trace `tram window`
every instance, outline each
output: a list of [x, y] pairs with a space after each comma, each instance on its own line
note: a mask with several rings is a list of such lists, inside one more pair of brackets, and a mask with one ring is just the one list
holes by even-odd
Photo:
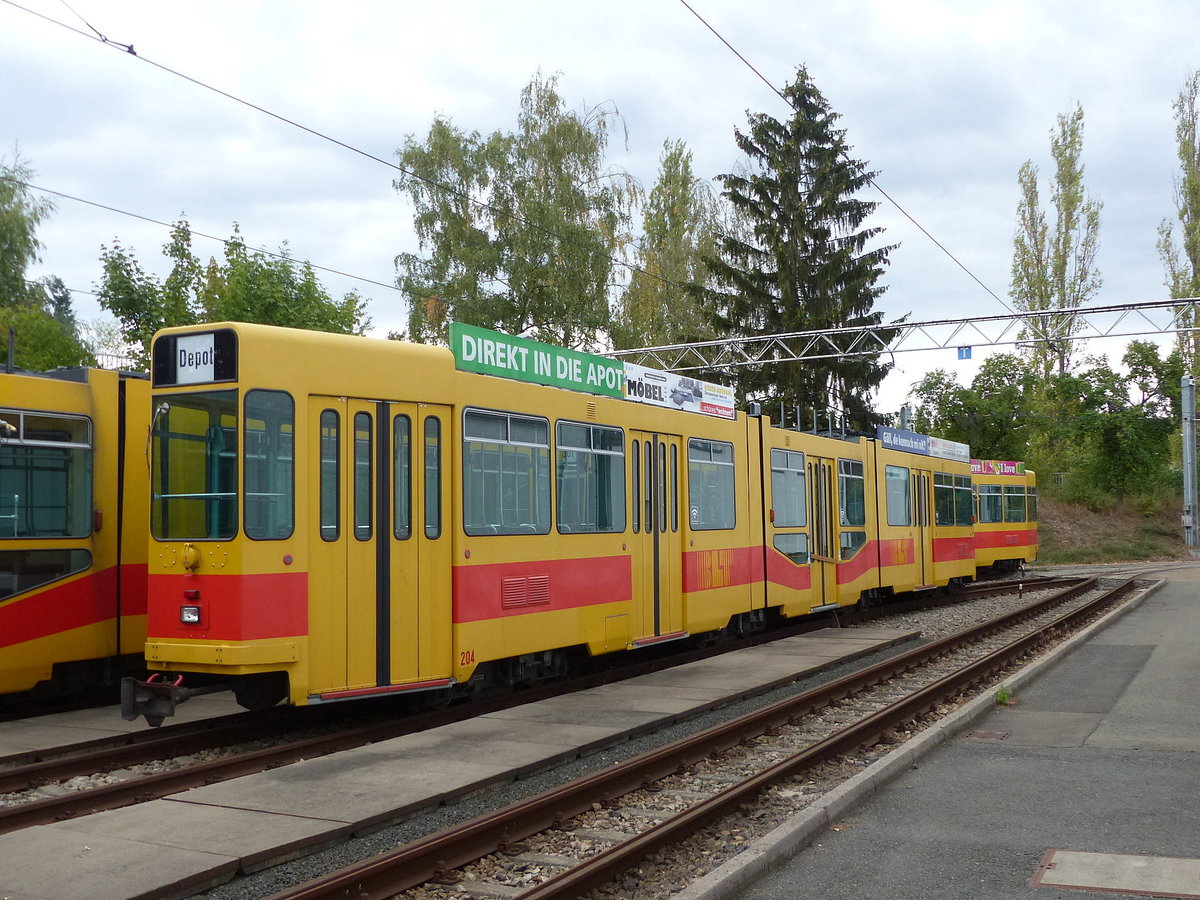
[[644, 474], [643, 491], [643, 518], [645, 534], [653, 533], [655, 527], [654, 522], [654, 514], [653, 493], [655, 488], [654, 479], [653, 442], [648, 440], [643, 443], [643, 470]]
[[237, 391], [227, 390], [173, 395], [157, 401], [153, 425], [151, 526], [154, 537], [161, 540], [231, 539], [237, 530], [238, 454]]
[[292, 534], [294, 527], [294, 401], [289, 394], [277, 391], [251, 390], [246, 393], [243, 442], [243, 467], [245, 483], [244, 506], [244, 526], [247, 536], [254, 539], [284, 539]]
[[440, 418], [430, 416], [425, 419], [425, 450], [424, 493], [425, 500], [424, 519], [425, 536], [430, 539], [437, 539], [441, 534], [441, 435]]
[[808, 548], [808, 535], [804, 532], [781, 532], [774, 536], [773, 545], [776, 550], [789, 558], [792, 562], [800, 565], [807, 564], [810, 560]]
[[1004, 522], [1009, 523], [1021, 523], [1026, 521], [1025, 490], [1024, 486], [1004, 486]]
[[979, 522], [984, 523], [999, 523], [1003, 521], [1003, 497], [1000, 484], [986, 485], [982, 484], [977, 487], [979, 498]]
[[1027, 522], [1038, 522], [1037, 495], [1037, 490], [1034, 486], [1027, 489]]
[[89, 568], [92, 562], [92, 553], [85, 549], [30, 549], [26, 550], [0, 550], [0, 601], [21, 593], [37, 588]]
[[320, 418], [320, 532], [322, 540], [333, 541], [338, 539], [340, 532], [340, 490], [341, 480], [339, 415], [336, 411], [327, 409], [322, 411]]
[[665, 442], [658, 441], [658, 455], [659, 473], [658, 477], [659, 489], [658, 529], [660, 533], [666, 533], [668, 526], [667, 510], [669, 498], [669, 485], [667, 481], [667, 469], [666, 446]]
[[372, 418], [369, 413], [357, 412], [354, 417], [353, 479], [354, 483], [354, 537], [361, 541], [369, 540], [372, 535], [372, 489], [373, 475], [372, 468], [373, 452]]
[[632, 529], [635, 534], [640, 532], [641, 517], [640, 512], [640, 492], [641, 488], [640, 465], [640, 442], [636, 440], [632, 442], [632, 480], [633, 490], [632, 517]]
[[862, 526], [866, 524], [865, 482], [862, 461], [841, 459], [838, 461], [839, 485], [840, 520], [842, 526]]
[[912, 524], [910, 493], [910, 472], [908, 468], [888, 465], [885, 469], [885, 488], [887, 519], [888, 525], [907, 526]]
[[411, 450], [411, 440], [412, 424], [409, 416], [399, 415], [393, 419], [393, 478], [394, 486], [393, 495], [394, 517], [393, 533], [397, 539], [406, 540], [411, 537], [412, 529], [411, 488], [412, 475]]
[[941, 526], [971, 526], [974, 509], [974, 499], [971, 477], [944, 473], [934, 473], [935, 524]]
[[[803, 453], [781, 449], [771, 449], [771, 508], [775, 527], [802, 527], [807, 525], [805, 458]], [[804, 555], [807, 559], [807, 547]]]
[[733, 447], [731, 443], [692, 438], [688, 443], [688, 492], [690, 525], [695, 530], [733, 529], [736, 517]]
[[953, 526], [955, 522], [955, 504], [953, 480], [953, 476], [941, 473], [934, 473], [935, 526]]
[[973, 524], [974, 506], [974, 493], [970, 476], [954, 475], [955, 501], [955, 525], [960, 526], [969, 526]]
[[672, 533], [677, 533], [679, 529], [679, 504], [676, 495], [679, 483], [678, 476], [678, 446], [672, 443], [671, 450], [671, 472], [670, 485], [672, 493], [671, 510], [671, 529]]
[[842, 531], [840, 537], [840, 550], [842, 561], [851, 559], [866, 543], [867, 538], [865, 532], [859, 531]]
[[464, 529], [470, 535], [535, 533], [547, 534], [551, 528], [549, 422], [545, 419], [478, 410], [466, 410], [463, 423]]
[[624, 532], [626, 517], [624, 451], [623, 435], [620, 429], [558, 421], [556, 425], [556, 475], [558, 530], [563, 533]]
[[54, 537], [86, 537], [92, 531], [92, 463], [91, 422], [86, 418], [1, 410], [0, 417], [12, 430], [0, 440], [0, 538]]

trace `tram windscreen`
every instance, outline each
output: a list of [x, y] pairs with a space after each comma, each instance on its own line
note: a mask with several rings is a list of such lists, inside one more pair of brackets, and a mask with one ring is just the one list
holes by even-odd
[[231, 539], [237, 531], [238, 447], [237, 391], [229, 390], [172, 395], [155, 400], [152, 453], [152, 533], [158, 540]]

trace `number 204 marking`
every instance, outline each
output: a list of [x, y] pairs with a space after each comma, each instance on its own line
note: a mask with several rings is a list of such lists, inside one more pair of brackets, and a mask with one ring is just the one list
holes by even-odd
[[475, 652], [472, 650], [460, 651], [460, 665], [465, 666], [475, 664]]

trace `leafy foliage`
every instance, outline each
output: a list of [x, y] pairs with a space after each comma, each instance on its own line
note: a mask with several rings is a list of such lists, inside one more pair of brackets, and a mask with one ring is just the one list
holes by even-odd
[[985, 359], [969, 388], [960, 386], [955, 375], [939, 369], [928, 373], [911, 390], [920, 401], [914, 421], [915, 430], [968, 444], [991, 458], [1023, 460], [1027, 458], [1030, 435], [1030, 408], [1036, 383], [1024, 360], [1013, 354], [998, 354]]
[[33, 370], [47, 370], [64, 366], [95, 365], [95, 360], [90, 350], [78, 339], [69, 334], [53, 316], [43, 309], [28, 305], [0, 306], [0, 363], [6, 363], [8, 354], [8, 331], [11, 327], [15, 333], [14, 361], [22, 368]]
[[[1200, 69], [1191, 72], [1174, 103], [1177, 151], [1181, 170], [1175, 180], [1176, 217], [1179, 223], [1179, 244], [1176, 243], [1175, 230], [1170, 220], [1164, 220], [1159, 229], [1158, 247], [1164, 266], [1167, 286], [1172, 298], [1200, 297], [1200, 134], [1197, 129], [1200, 124]], [[1200, 332], [1181, 330], [1177, 336], [1177, 343], [1189, 374], [1200, 374]], [[1180, 325], [1194, 329], [1200, 327], [1200, 312], [1193, 306], [1180, 317]]]
[[649, 195], [643, 213], [643, 233], [637, 248], [637, 268], [618, 304], [612, 327], [613, 345], [619, 348], [632, 348], [707, 340], [715, 336], [713, 325], [704, 310], [699, 290], [706, 276], [702, 255], [715, 253], [717, 202], [707, 185], [693, 174], [691, 153], [680, 140], [664, 143], [658, 180]]
[[8, 330], [13, 329], [15, 336], [14, 362], [27, 369], [46, 369], [95, 363], [92, 354], [80, 338], [69, 292], [59, 277], [51, 276], [34, 283], [27, 279], [27, 267], [40, 261], [41, 244], [36, 235], [38, 227], [55, 209], [50, 201], [38, 199], [28, 186], [33, 172], [18, 154], [11, 164], [0, 157], [0, 362], [8, 362]]
[[[719, 176], [733, 213], [719, 239], [719, 255], [707, 259], [715, 287], [709, 293], [720, 330], [731, 335], [762, 335], [831, 328], [880, 325], [883, 314], [872, 309], [884, 289], [879, 283], [891, 246], [868, 247], [882, 232], [863, 224], [877, 205], [854, 197], [873, 177], [860, 162], [850, 159], [844, 131], [836, 127], [837, 117], [802, 66], [783, 93], [795, 112], [786, 123], [765, 114], [750, 115], [748, 132], [735, 131], [736, 142], [749, 161], [745, 173]], [[838, 405], [861, 425], [874, 422], [867, 394], [880, 383], [890, 367], [872, 356], [814, 361], [805, 365], [771, 364], [739, 372], [738, 395], [822, 410]]]
[[404, 252], [395, 258], [401, 285], [412, 298], [406, 337], [420, 341], [444, 341], [451, 319], [570, 347], [591, 347], [610, 328], [609, 299], [614, 280], [613, 261], [630, 244], [629, 219], [639, 191], [631, 175], [603, 167], [610, 129], [621, 121], [612, 106], [598, 106], [580, 113], [569, 112], [557, 90], [557, 77], [543, 78], [539, 72], [522, 92], [516, 131], [481, 136], [478, 132], [464, 133], [443, 118], [436, 118], [423, 142], [409, 136], [398, 156], [406, 173], [394, 185], [416, 204], [415, 228], [426, 257]]
[[1041, 488], [1053, 491], [1053, 473], [1065, 474], [1061, 492], [1066, 499], [1100, 509], [1131, 497], [1154, 503], [1177, 486], [1170, 467], [1180, 407], [1181, 356], [1177, 350], [1162, 358], [1153, 342], [1133, 341], [1122, 358], [1124, 372], [1116, 372], [1105, 357], [1086, 359], [1077, 372], [1055, 372], [1044, 378], [1030, 371], [1020, 355], [1005, 354], [988, 357], [968, 389], [959, 385], [954, 375], [939, 369], [929, 373], [912, 388], [921, 401], [913, 423], [916, 430], [970, 444], [974, 451], [990, 457], [1027, 460], [1040, 475]]
[[1059, 114], [1056, 129], [1051, 132], [1051, 151], [1056, 167], [1051, 196], [1055, 216], [1052, 230], [1039, 199], [1038, 172], [1030, 160], [1022, 165], [1017, 178], [1022, 193], [1018, 207], [1010, 292], [1018, 310], [1051, 313], [1031, 319], [1024, 333], [1032, 341], [1031, 360], [1045, 377], [1056, 369], [1061, 375], [1069, 370], [1073, 343], [1069, 338], [1079, 330], [1078, 318], [1070, 312], [1095, 294], [1102, 283], [1096, 265], [1101, 203], [1085, 196], [1083, 184], [1082, 145], [1083, 109], [1078, 105], [1070, 115]]
[[187, 221], [177, 222], [163, 251], [173, 265], [164, 281], [146, 272], [132, 252], [116, 241], [102, 248], [102, 282], [98, 293], [101, 305], [119, 321], [123, 340], [140, 349], [140, 361], [146, 365], [152, 335], [161, 328], [205, 321], [244, 321], [331, 332], [361, 334], [367, 329], [366, 301], [353, 291], [335, 301], [319, 283], [310, 264], [293, 261], [284, 245], [277, 256], [248, 249], [235, 223], [232, 237], [225, 242], [224, 262], [213, 259], [203, 265], [192, 249], [191, 231]]

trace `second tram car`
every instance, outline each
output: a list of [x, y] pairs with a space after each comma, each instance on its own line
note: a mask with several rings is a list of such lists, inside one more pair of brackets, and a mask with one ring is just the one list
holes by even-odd
[[1036, 558], [1038, 542], [1037, 523], [1037, 491], [1035, 474], [1018, 461], [983, 460], [973, 459], [971, 463], [977, 506], [975, 532], [976, 562], [980, 568], [989, 567], [1002, 572], [1016, 571]]
[[[244, 324], [224, 323], [162, 331], [154, 341], [147, 663], [162, 680], [127, 685], [124, 715], [160, 722], [188, 692], [180, 679], [225, 682], [245, 707], [314, 703], [394, 692], [440, 690], [482, 683], [518, 683], [556, 675], [580, 657], [636, 648], [859, 603], [864, 598], [970, 580], [975, 576], [974, 501], [969, 454], [948, 458], [910, 452], [869, 437], [836, 438], [777, 428], [764, 416], [725, 411], [712, 415], [536, 384], [460, 370], [450, 349]], [[529, 347], [489, 347], [493, 370], [515, 367]], [[694, 389], [664, 393], [678, 407], [695, 402]]]
[[36, 691], [40, 696], [73, 693], [105, 684], [114, 685], [123, 674], [140, 670], [145, 633], [148, 502], [146, 443], [149, 420], [149, 382], [143, 377], [101, 369], [73, 368], [44, 373], [0, 372], [0, 695]]

